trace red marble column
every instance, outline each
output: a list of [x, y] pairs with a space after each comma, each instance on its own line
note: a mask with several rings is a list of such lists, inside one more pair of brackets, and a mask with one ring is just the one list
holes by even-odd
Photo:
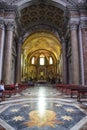
[[5, 29], [3, 21], [0, 21], [0, 81], [2, 79], [2, 75], [3, 63], [3, 57], [4, 45], [5, 31]]
[[5, 52], [4, 59], [4, 70], [3, 77], [6, 84], [12, 83], [11, 78], [11, 73], [12, 59], [12, 52], [13, 38], [13, 31], [14, 27], [12, 23], [8, 23], [7, 25], [6, 32], [5, 47], [4, 54]]
[[19, 83], [21, 82], [21, 43], [18, 43], [17, 46], [17, 56], [16, 69], [16, 82]]
[[71, 49], [72, 53], [71, 51], [72, 57], [72, 83], [75, 84], [79, 84], [80, 83], [80, 79], [79, 66], [80, 68], [79, 61], [79, 53], [78, 42], [77, 29], [77, 24], [75, 23], [71, 23], [70, 25], [71, 39]]

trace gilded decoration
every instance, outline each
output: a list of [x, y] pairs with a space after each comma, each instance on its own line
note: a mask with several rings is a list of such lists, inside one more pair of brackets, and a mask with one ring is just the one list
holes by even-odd
[[[60, 60], [61, 52], [62, 54], [61, 49], [61, 47], [60, 40], [52, 34], [48, 32], [36, 32], [38, 33], [34, 33], [29, 36], [24, 42], [22, 46], [22, 51], [23, 49], [22, 55], [23, 59], [21, 60], [23, 61], [22, 66], [22, 79], [26, 81], [27, 81], [31, 78], [30, 77], [34, 80], [34, 79], [41, 80], [41, 79], [46, 80], [51, 80], [56, 77], [58, 71], [57, 70], [57, 61]], [[45, 63], [42, 67], [39, 63], [39, 59], [40, 55], [42, 55], [43, 54], [45, 58]], [[49, 59], [50, 55], [53, 59], [53, 63], [51, 66], [49, 63]], [[35, 63], [33, 64], [31, 64], [31, 61], [32, 57], [35, 57]]]
[[25, 56], [26, 58], [28, 54], [36, 51], [39, 50], [44, 49], [42, 50], [47, 50], [53, 53], [57, 59], [59, 59], [61, 54], [61, 49], [60, 40], [53, 35], [53, 34], [46, 32], [39, 32], [35, 33], [31, 35], [27, 38], [23, 44], [22, 48], [23, 48]]

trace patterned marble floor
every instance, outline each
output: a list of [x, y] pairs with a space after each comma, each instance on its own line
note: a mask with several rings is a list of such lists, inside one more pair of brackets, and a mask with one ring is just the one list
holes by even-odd
[[44, 84], [39, 84], [32, 87], [30, 87], [19, 94], [14, 95], [10, 98], [7, 98], [6, 101], [1, 102], [0, 105], [0, 125], [6, 129], [7, 130], [82, 130], [83, 127], [86, 128], [83, 130], [87, 130], [87, 127], [85, 127], [84, 126], [87, 122], [87, 114], [86, 109], [83, 109], [81, 104], [78, 103], [75, 98], [73, 99], [71, 99], [69, 95], [64, 95], [60, 92], [54, 88], [50, 84], [42, 85]]

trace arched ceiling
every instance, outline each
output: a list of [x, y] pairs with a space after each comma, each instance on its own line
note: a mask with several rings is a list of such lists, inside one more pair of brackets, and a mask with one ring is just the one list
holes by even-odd
[[37, 24], [37, 25], [40, 24], [45, 24], [53, 26], [57, 28], [62, 28], [62, 27], [64, 20], [64, 16], [63, 18], [64, 11], [52, 5], [47, 4], [43, 3], [37, 3], [39, 4], [35, 3], [37, 4], [33, 3], [35, 4], [26, 7], [20, 10], [20, 17], [21, 15], [20, 20], [21, 24], [23, 28], [27, 28], [33, 26]]
[[[33, 1], [32, 0], [0, 0], [8, 3], [8, 4], [10, 4], [10, 5], [18, 5], [19, 6], [27, 2]], [[69, 0], [51, 0], [55, 2], [57, 2], [60, 3], [61, 5], [66, 6], [66, 4], [67, 2], [72, 2], [72, 3], [84, 3], [86, 0], [70, 0], [70, 1]], [[47, 2], [48, 0], [46, 0]], [[33, 0], [34, 1], [34, 0]], [[44, 1], [45, 1], [45, 0]]]
[[[42, 2], [40, 1], [47, 2], [52, 0], [0, 0], [6, 2], [10, 5], [15, 5], [20, 6], [28, 2]], [[65, 7], [66, 5], [67, 0], [53, 0], [51, 1], [56, 2]], [[79, 0], [77, 0], [77, 1], [78, 1]]]
[[[75, 5], [82, 1], [80, 0], [0, 0], [6, 3], [8, 4], [6, 5], [10, 5], [9, 8], [12, 6], [13, 8], [15, 5], [16, 9], [17, 16], [16, 20], [18, 27], [19, 31], [20, 30], [21, 34], [19, 35], [26, 33], [28, 33], [26, 32], [30, 30], [29, 29], [35, 26], [42, 25], [51, 26], [49, 27], [54, 28], [58, 29], [58, 31], [61, 31], [57, 33], [61, 33], [63, 32], [64, 18], [65, 12], [68, 4], [73, 5]], [[86, 0], [82, 0], [84, 1]], [[44, 27], [43, 28], [44, 30]]]
[[60, 57], [61, 53], [61, 47], [59, 39], [56, 38], [53, 34], [46, 32], [39, 32], [35, 33], [29, 36], [25, 41], [22, 46], [23, 51], [26, 58], [27, 58], [27, 56], [32, 54], [33, 52], [43, 50], [44, 53], [44, 50], [48, 51], [53, 53], [57, 59], [57, 61]]
[[66, 7], [66, 0], [58, 0], [60, 1], [56, 0], [1, 0], [4, 1], [9, 5], [15, 6], [16, 8], [16, 12], [18, 16], [16, 19], [16, 21], [21, 29], [23, 31], [28, 30], [32, 27], [38, 25], [36, 26], [41, 25], [51, 26], [51, 28], [55, 28], [59, 29], [60, 28], [61, 30], [64, 23], [64, 10]]

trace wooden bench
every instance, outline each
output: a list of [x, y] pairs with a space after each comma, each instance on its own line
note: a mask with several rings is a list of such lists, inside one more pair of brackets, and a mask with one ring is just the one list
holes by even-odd
[[72, 88], [76, 88], [80, 85], [72, 84], [56, 84], [55, 87], [61, 91], [63, 93], [67, 93], [67, 90], [70, 90]]
[[11, 97], [12, 94], [20, 93], [22, 91], [27, 88], [28, 88], [28, 84], [18, 84], [18, 88], [15, 87], [15, 84], [8, 84], [6, 85], [5, 86], [5, 90], [4, 91], [2, 90], [0, 91], [1, 95], [0, 97], [2, 102], [3, 101], [4, 101], [6, 97]]
[[11, 92], [6, 90], [2, 91], [0, 91], [1, 96], [0, 94], [1, 101], [4, 101], [6, 96], [8, 95], [9, 98], [11, 96]]
[[85, 94], [87, 94], [87, 89], [81, 89], [83, 90], [78, 90], [77, 101], [80, 102], [81, 102], [81, 99], [84, 98], [85, 98]]
[[64, 93], [68, 94], [66, 93], [70, 94], [70, 97], [73, 98], [73, 95], [76, 95], [77, 101], [80, 101], [82, 97], [81, 96], [81, 95], [85, 96], [83, 95], [87, 93], [87, 86], [78, 85], [74, 84], [56, 84], [55, 87], [63, 93]]

